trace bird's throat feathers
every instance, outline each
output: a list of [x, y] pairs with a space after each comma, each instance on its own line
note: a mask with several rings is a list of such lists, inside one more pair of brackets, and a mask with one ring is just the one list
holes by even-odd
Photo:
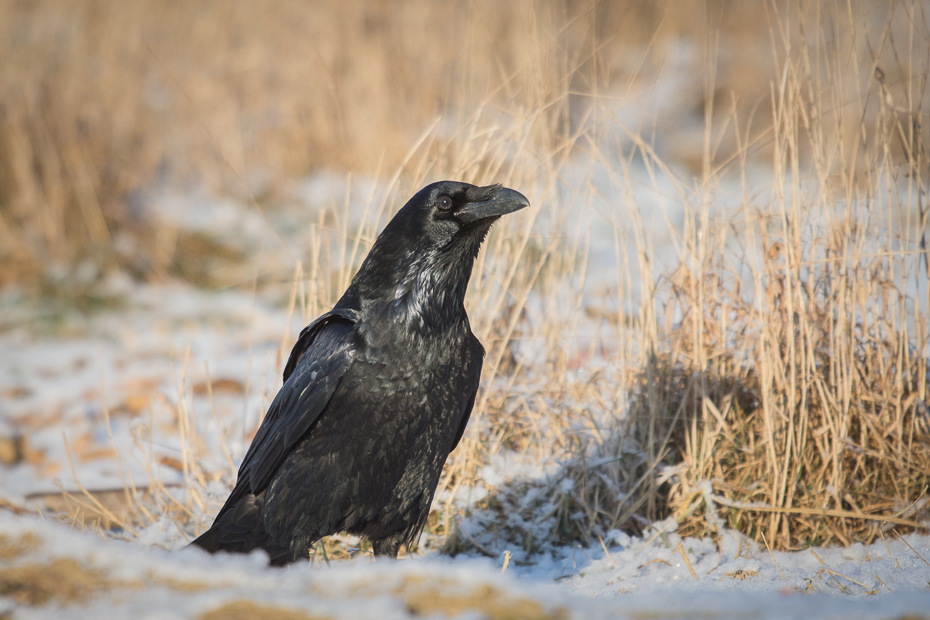
[[466, 319], [464, 300], [474, 263], [483, 240], [490, 226], [473, 231], [442, 246], [428, 245], [407, 246], [403, 253], [397, 251], [405, 245], [384, 243], [379, 239], [338, 305], [354, 306], [372, 319], [380, 318], [411, 331], [442, 329]]

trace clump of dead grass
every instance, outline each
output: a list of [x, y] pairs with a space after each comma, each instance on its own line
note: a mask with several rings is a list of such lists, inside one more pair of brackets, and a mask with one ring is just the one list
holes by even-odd
[[[618, 319], [618, 333], [632, 335], [636, 346], [619, 343], [617, 363], [633, 371], [619, 374], [621, 391], [629, 395], [627, 415], [579, 427], [565, 374], [555, 373], [549, 388], [561, 397], [537, 401], [547, 416], [568, 421], [569, 433], [547, 433], [567, 440], [549, 445], [569, 458], [554, 483], [509, 486], [482, 502], [479, 523], [497, 539], [527, 551], [540, 547], [539, 530], [524, 525], [546, 523], [544, 539], [556, 544], [590, 543], [616, 527], [639, 532], [647, 523], [670, 518], [682, 534], [715, 534], [725, 525], [757, 538], [764, 532], [778, 549], [808, 544], [870, 542], [885, 527], [926, 528], [930, 482], [930, 423], [927, 388], [930, 373], [927, 178], [926, 132], [919, 123], [930, 107], [926, 90], [930, 68], [923, 55], [895, 72], [909, 76], [889, 91], [881, 66], [898, 63], [896, 37], [925, 40], [930, 29], [915, 4], [889, 14], [877, 47], [858, 47], [856, 16], [817, 3], [799, 10], [797, 23], [776, 12], [772, 16], [772, 39], [781, 74], [771, 87], [772, 126], [754, 137], [751, 123], [742, 126], [735, 111], [718, 131], [708, 113], [702, 176], [694, 182], [672, 184], [684, 209], [683, 223], [670, 233], [679, 257], [673, 269], [658, 273], [650, 258], [657, 250], [642, 232], [629, 165], [617, 164], [616, 192], [631, 202], [628, 241], [637, 247], [643, 302], [636, 313]], [[633, 154], [645, 160], [648, 174], [669, 173], [668, 166], [646, 142], [633, 136]], [[716, 160], [714, 149], [728, 130], [744, 148], [735, 159]], [[728, 180], [736, 177], [743, 188], [730, 208], [716, 202]], [[828, 20], [844, 34], [834, 39], [806, 38]], [[748, 177], [763, 169], [772, 181], [770, 190], [752, 191]], [[459, 536], [450, 549], [482, 548], [482, 543]], [[618, 289], [634, 288], [619, 271]], [[860, 70], [838, 74], [845, 61]], [[593, 406], [596, 392], [589, 391], [582, 400]], [[752, 146], [765, 137], [765, 149]]]
[[426, 616], [441, 615], [447, 617], [454, 617], [470, 611], [479, 613], [491, 620], [562, 620], [568, 617], [568, 611], [562, 608], [549, 611], [537, 601], [527, 598], [514, 597], [488, 584], [478, 586], [472, 589], [463, 589], [456, 584], [430, 581], [414, 578], [407, 578], [394, 593], [404, 598], [408, 611], [415, 616]]
[[27, 532], [21, 536], [14, 537], [4, 534], [0, 536], [0, 561], [11, 561], [25, 554], [33, 552], [40, 546], [41, 542], [32, 532]]
[[[772, 89], [774, 124], [772, 160], [774, 192], [763, 198], [746, 192], [736, 212], [724, 214], [699, 193], [687, 209], [679, 267], [661, 279], [653, 296], [659, 302], [651, 356], [637, 382], [630, 410], [639, 444], [661, 461], [680, 467], [670, 484], [646, 501], [646, 515], [656, 518], [673, 510], [680, 513], [711, 484], [714, 495], [685, 521], [684, 533], [705, 534], [720, 526], [713, 512], [720, 511], [727, 525], [758, 538], [763, 531], [777, 548], [832, 542], [871, 542], [886, 522], [916, 528], [930, 516], [925, 495], [930, 485], [930, 419], [927, 408], [930, 346], [926, 198], [929, 161], [918, 119], [926, 116], [927, 58], [915, 59], [904, 101], [889, 95], [879, 69], [888, 54], [876, 49], [859, 76], [827, 83], [815, 67], [836, 68], [842, 59], [858, 58], [852, 45], [842, 39], [810, 45], [785, 28], [775, 30], [785, 45], [783, 80]], [[911, 36], [926, 38], [928, 24], [914, 20]], [[891, 17], [881, 43], [893, 47]], [[858, 92], [852, 109], [847, 109], [849, 92]]]
[[317, 614], [312, 614], [297, 610], [283, 607], [261, 604], [250, 601], [243, 600], [239, 601], [233, 601], [197, 616], [198, 620], [322, 620], [326, 620], [330, 617]]
[[21, 605], [40, 606], [52, 602], [62, 606], [84, 603], [98, 593], [116, 587], [141, 587], [141, 583], [113, 582], [107, 577], [104, 571], [86, 567], [72, 558], [65, 557], [42, 563], [31, 563], [8, 567], [0, 567], [0, 596], [9, 597]]

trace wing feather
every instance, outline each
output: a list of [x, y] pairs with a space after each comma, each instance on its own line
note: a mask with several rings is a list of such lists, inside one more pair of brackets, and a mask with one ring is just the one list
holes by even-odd
[[236, 486], [219, 514], [217, 519], [233, 506], [247, 493], [258, 494], [265, 488], [290, 451], [306, 434], [324, 411], [353, 359], [353, 351], [350, 337], [357, 315], [356, 311], [341, 309], [323, 315], [303, 330], [290, 355], [284, 374], [284, 384], [272, 403], [240, 466]]
[[469, 394], [469, 399], [464, 408], [460, 423], [455, 436], [451, 445], [450, 452], [456, 448], [462, 438], [475, 402], [476, 396], [480, 381], [480, 376], [483, 363], [484, 350], [478, 339], [473, 339], [470, 359], [465, 369], [467, 380], [465, 384], [466, 393]]

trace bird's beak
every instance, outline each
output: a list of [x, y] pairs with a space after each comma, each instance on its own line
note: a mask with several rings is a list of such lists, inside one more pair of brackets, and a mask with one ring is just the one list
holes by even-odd
[[487, 201], [469, 203], [455, 212], [455, 217], [465, 224], [492, 217], [497, 217], [514, 212], [529, 206], [529, 202], [525, 196], [514, 190], [502, 187], [496, 189], [493, 197]]

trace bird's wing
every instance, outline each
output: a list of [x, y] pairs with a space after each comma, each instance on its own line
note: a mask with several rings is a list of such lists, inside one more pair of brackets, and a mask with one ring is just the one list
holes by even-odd
[[302, 356], [314, 341], [322, 328], [334, 321], [343, 320], [355, 324], [361, 315], [357, 310], [349, 308], [337, 308], [320, 316], [301, 331], [300, 335], [291, 352], [283, 372], [283, 381], [286, 383], [296, 367]]
[[292, 448], [311, 427], [326, 407], [352, 360], [352, 346], [349, 339], [357, 314], [353, 311], [340, 310], [324, 314], [303, 330], [292, 352], [285, 371], [285, 382], [272, 403], [243, 460], [238, 473], [237, 485], [220, 514], [224, 512], [246, 493], [258, 494], [266, 487], [274, 473]]
[[450, 449], [450, 452], [456, 448], [462, 437], [470, 417], [475, 401], [480, 379], [480, 375], [483, 363], [484, 350], [480, 343], [475, 339], [471, 348], [471, 353], [465, 370], [465, 374], [467, 378], [465, 386], [466, 393], [470, 396], [464, 409], [460, 424]]

